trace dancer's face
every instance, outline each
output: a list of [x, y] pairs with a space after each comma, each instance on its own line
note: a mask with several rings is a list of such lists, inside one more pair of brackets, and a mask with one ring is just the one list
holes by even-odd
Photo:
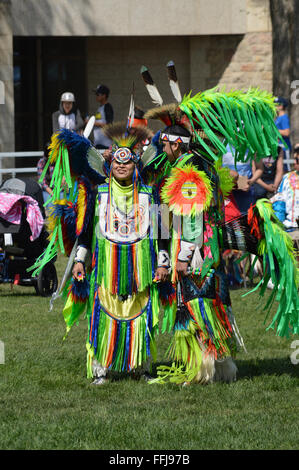
[[163, 149], [167, 156], [169, 161], [171, 162], [176, 160], [180, 154], [179, 147], [180, 146], [176, 143], [172, 143], [168, 141], [162, 143]]
[[112, 166], [112, 174], [115, 179], [123, 185], [128, 185], [132, 184], [133, 175], [135, 167], [135, 163], [131, 160], [125, 163], [119, 163], [118, 161], [114, 160], [113, 159]]

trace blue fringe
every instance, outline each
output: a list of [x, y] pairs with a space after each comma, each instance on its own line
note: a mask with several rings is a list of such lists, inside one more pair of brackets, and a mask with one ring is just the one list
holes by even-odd
[[58, 140], [66, 145], [68, 149], [70, 160], [71, 167], [74, 173], [81, 175], [84, 165], [83, 163], [86, 159], [87, 153], [91, 145], [90, 141], [84, 137], [78, 134], [67, 129], [63, 128], [60, 131], [58, 135]]
[[81, 179], [85, 186], [86, 190], [86, 212], [85, 216], [82, 230], [80, 234], [83, 232], [87, 231], [94, 213], [95, 200], [95, 196], [92, 190], [92, 187], [89, 180], [86, 177], [82, 176]]
[[117, 245], [117, 262], [118, 266], [117, 281], [117, 292], [119, 295], [120, 283], [120, 276], [121, 258], [121, 246], [119, 245]]
[[123, 362], [122, 371], [123, 371], [127, 368], [126, 365], [128, 358], [129, 349], [130, 343], [130, 326], [131, 322], [126, 322], [126, 335], [125, 348]]
[[[68, 205], [54, 204], [53, 207], [52, 213], [55, 218], [59, 218], [64, 220], [68, 237], [73, 243], [77, 237], [76, 230], [76, 225], [77, 215], [76, 206], [74, 203], [70, 206]], [[93, 215], [94, 209], [94, 197], [91, 186], [87, 178], [81, 177], [80, 179], [86, 187], [86, 212], [83, 224], [82, 229], [79, 235], [87, 230], [90, 224], [91, 219]], [[77, 200], [78, 195], [77, 193], [76, 198]]]
[[72, 280], [71, 289], [71, 291], [76, 303], [76, 299], [81, 302], [85, 302], [88, 299], [89, 295], [89, 282], [88, 282], [86, 277], [81, 281], [79, 281], [75, 279]]
[[121, 322], [117, 321], [117, 326], [116, 339], [115, 346], [113, 354], [113, 356], [111, 364], [111, 368], [113, 367], [115, 360], [117, 352], [120, 336], [121, 326]]
[[94, 269], [95, 281], [97, 284], [98, 268], [98, 240], [96, 237], [95, 254], [95, 265]]
[[132, 267], [133, 261], [132, 251], [132, 247], [129, 247], [128, 250], [128, 276], [127, 283], [128, 291], [131, 295], [132, 293], [132, 279], [133, 271]]
[[71, 242], [75, 241], [77, 236], [76, 233], [76, 217], [77, 217], [74, 205], [71, 206], [65, 205], [54, 204], [52, 214], [55, 218], [59, 218], [64, 220], [68, 237]]
[[156, 277], [155, 276], [155, 262], [156, 256], [153, 241], [152, 237], [149, 238], [150, 248], [151, 255], [152, 273], [152, 278]]
[[[96, 355], [98, 347], [98, 328], [101, 315], [107, 315], [106, 311], [102, 307], [98, 295], [96, 295], [94, 307], [93, 323], [92, 320], [92, 314], [90, 318], [90, 338], [89, 343], [94, 349], [94, 354]], [[131, 333], [131, 323], [136, 320], [129, 321], [125, 321], [125, 335], [123, 347], [123, 356], [120, 360], [120, 366], [122, 371], [127, 370], [127, 365], [130, 347]], [[149, 300], [146, 310], [147, 317], [145, 331], [145, 339], [146, 355], [150, 357], [150, 342], [151, 340], [150, 335], [153, 327], [152, 323], [153, 319], [152, 310], [152, 303], [150, 299]], [[115, 320], [117, 325], [115, 344], [110, 369], [114, 368], [116, 357], [118, 350], [121, 333], [122, 325], [123, 321]]]
[[[101, 307], [98, 297], [98, 295], [96, 295], [96, 297], [94, 307], [93, 323], [90, 324], [90, 326], [91, 336], [89, 341], [91, 346], [93, 344], [95, 355], [97, 351], [97, 337], [99, 321], [100, 321]], [[92, 315], [91, 318], [90, 323], [92, 319]]]
[[202, 318], [207, 329], [209, 335], [211, 339], [214, 339], [213, 329], [208, 319], [205, 309], [203, 299], [199, 297], [198, 300], [199, 305]]
[[150, 354], [150, 337], [149, 332], [152, 332], [152, 303], [150, 298], [148, 303], [147, 310], [147, 321], [145, 334], [146, 344], [146, 350], [148, 357]]
[[162, 304], [165, 304], [169, 297], [174, 295], [175, 294], [175, 290], [172, 283], [169, 281], [165, 281], [167, 282], [160, 282], [156, 284], [158, 289], [159, 297], [161, 300]]

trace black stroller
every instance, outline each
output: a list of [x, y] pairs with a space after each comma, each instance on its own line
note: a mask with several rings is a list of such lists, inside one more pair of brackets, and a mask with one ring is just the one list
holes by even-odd
[[[38, 238], [33, 241], [30, 240], [31, 230], [26, 219], [26, 204], [20, 199], [22, 206], [21, 224], [11, 223], [0, 216], [0, 283], [11, 283], [16, 285], [29, 286], [34, 286], [37, 294], [46, 297], [50, 296], [56, 291], [58, 283], [56, 268], [54, 264], [56, 260], [55, 258], [44, 267], [37, 277], [32, 277], [27, 269], [33, 265], [38, 257], [42, 254], [48, 243], [48, 234], [44, 226]], [[45, 213], [43, 205], [43, 198], [42, 191], [39, 185], [35, 180], [27, 178], [22, 179], [12, 178], [5, 181], [0, 188], [0, 202], [3, 194], [8, 193], [29, 196], [37, 201], [43, 218], [45, 220]]]

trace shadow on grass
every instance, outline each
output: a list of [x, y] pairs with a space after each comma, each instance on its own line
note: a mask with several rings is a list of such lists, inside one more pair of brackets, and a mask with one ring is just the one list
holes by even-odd
[[150, 369], [146, 367], [138, 368], [137, 370], [133, 370], [129, 372], [123, 372], [109, 371], [108, 374], [111, 381], [115, 382], [125, 380], [129, 378], [132, 380], [134, 380], [138, 381], [143, 379], [144, 375], [149, 374], [151, 378], [157, 378], [157, 368], [160, 366], [168, 366], [170, 367], [172, 363], [170, 362], [159, 362], [152, 364], [152, 365], [151, 369]]
[[[40, 296], [34, 292], [26, 292], [8, 291], [1, 291], [0, 289], [0, 298], [3, 297], [11, 296], [18, 297], [38, 297], [42, 299], [48, 298], [50, 297], [44, 297]], [[28, 288], [32, 288], [32, 286], [28, 286]]]
[[286, 374], [292, 377], [299, 378], [299, 364], [297, 365], [292, 364], [289, 357], [283, 357], [285, 358], [262, 359], [240, 360], [236, 360], [236, 364], [238, 368], [238, 379], [260, 376], [265, 375], [271, 375], [278, 376]]
[[[299, 364], [297, 365], [292, 364], [289, 357], [282, 357], [284, 358], [263, 359], [235, 360], [238, 370], [237, 376], [239, 380], [246, 378], [251, 378], [265, 375], [274, 376], [278, 376], [286, 374], [290, 376], [290, 377], [299, 378]], [[171, 362], [167, 362], [158, 362], [153, 365], [151, 374], [153, 378], [157, 378], [157, 368], [160, 366], [170, 366], [173, 364]]]

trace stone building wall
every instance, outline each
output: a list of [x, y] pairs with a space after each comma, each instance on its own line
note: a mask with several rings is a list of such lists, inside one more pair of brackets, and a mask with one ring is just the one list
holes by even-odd
[[246, 8], [247, 20], [246, 33], [240, 41], [236, 48], [228, 66], [224, 71], [218, 85], [225, 85], [229, 88], [241, 88], [248, 89], [250, 86], [263, 88], [271, 93], [273, 88], [272, 55], [272, 31], [269, 0], [247, 0]]
[[147, 109], [152, 106], [151, 102], [146, 92], [139, 73], [140, 65], [148, 65], [155, 81], [166, 103], [173, 101], [168, 85], [165, 66], [170, 59], [175, 61], [182, 93], [191, 91], [195, 93], [218, 85], [228, 90], [234, 88], [246, 90], [250, 87], [259, 87], [271, 92], [273, 80], [272, 71], [272, 36], [269, 6], [269, 0], [246, 0], [246, 34], [221, 34], [190, 36], [164, 37], [160, 36], [152, 37], [118, 38], [114, 37], [106, 38], [95, 37], [89, 38], [87, 46], [87, 71], [89, 94], [89, 109], [93, 112], [96, 107], [94, 95], [91, 91], [98, 83], [106, 83], [111, 89], [111, 102], [114, 106], [117, 120], [125, 118], [129, 104], [129, 99], [133, 80], [135, 85], [136, 95], [136, 103], [142, 105]]
[[[89, 2], [91, 7], [76, 25], [63, 19], [69, 17], [65, 14], [57, 15], [57, 3], [53, 0], [44, 2], [52, 12], [50, 16], [46, 14], [48, 10], [41, 9], [41, 4], [30, 0], [35, 9], [25, 9], [28, 0], [0, 0], [0, 79], [5, 84], [6, 105], [0, 105], [1, 120], [5, 115], [5, 125], [0, 125], [0, 144], [2, 150], [9, 151], [14, 149], [13, 51], [13, 35], [29, 36], [48, 34], [81, 35], [87, 36], [87, 64], [86, 73], [87, 79], [89, 112], [94, 113], [97, 106], [92, 90], [98, 83], [106, 83], [111, 89], [111, 102], [114, 107], [116, 120], [126, 118], [133, 80], [136, 92], [136, 103], [147, 109], [152, 106], [140, 76], [140, 65], [148, 65], [166, 104], [173, 100], [168, 84], [165, 65], [171, 58], [175, 62], [182, 92], [197, 92], [217, 85], [224, 86], [228, 89], [258, 86], [272, 92], [272, 39], [269, 0], [210, 0], [191, 0], [199, 18], [191, 28], [178, 29], [171, 15], [166, 17], [171, 23], [167, 29], [160, 29], [161, 36], [154, 30], [142, 29], [139, 22], [132, 22], [124, 28], [115, 28], [115, 23], [111, 23], [112, 33], [104, 28], [101, 35], [96, 27], [96, 22], [91, 13], [97, 11], [94, 0]], [[143, 15], [142, 19], [147, 25], [153, 23], [150, 15]], [[67, 1], [63, 0], [59, 4], [63, 11], [67, 11]], [[79, 10], [80, 0], [74, 0], [74, 10]], [[22, 5], [24, 16], [20, 15], [17, 8]], [[159, 21], [166, 25], [166, 20], [163, 14]], [[133, 8], [137, 0], [131, 0], [129, 5]], [[34, 20], [34, 13], [44, 22]], [[107, 7], [112, 4], [108, 0], [103, 3]], [[141, 15], [141, 1], [137, 10]], [[117, 5], [117, 0], [112, 1]]]
[[233, 88], [242, 88], [246, 89], [257, 86], [270, 92], [272, 91], [272, 37], [271, 32], [250, 32], [245, 35], [238, 45], [232, 57], [229, 65], [224, 72], [219, 82], [219, 85], [226, 85], [228, 89]]

